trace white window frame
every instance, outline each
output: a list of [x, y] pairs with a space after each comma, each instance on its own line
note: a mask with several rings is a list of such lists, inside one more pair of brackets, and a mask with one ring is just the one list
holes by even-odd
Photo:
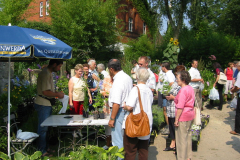
[[146, 23], [143, 23], [143, 34], [146, 34], [146, 27], [147, 29]]
[[129, 19], [128, 23], [129, 21], [128, 30], [131, 32], [133, 32], [133, 20], [130, 16]]
[[46, 15], [49, 15], [49, 11], [48, 13], [49, 9], [49, 0], [46, 0]]
[[40, 10], [39, 14], [40, 12], [40, 17], [44, 16], [43, 15], [43, 2], [40, 2]]

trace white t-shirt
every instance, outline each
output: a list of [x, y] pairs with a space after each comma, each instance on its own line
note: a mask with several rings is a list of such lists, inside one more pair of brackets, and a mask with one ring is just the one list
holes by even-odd
[[[188, 71], [191, 77], [191, 81], [193, 79], [201, 79], [201, 77], [200, 73], [197, 68], [195, 68], [191, 67], [189, 71]], [[189, 85], [193, 87], [191, 88], [195, 88], [195, 89], [199, 87], [201, 83], [202, 82], [190, 82]]]
[[[237, 77], [237, 81], [236, 79], [235, 86], [239, 88], [240, 88], [240, 72], [238, 72]], [[239, 93], [240, 93], [240, 89], [239, 91], [236, 92]]]
[[139, 65], [137, 65], [132, 69], [135, 74], [136, 72], [139, 68]]
[[112, 107], [113, 103], [119, 104], [121, 108], [123, 106], [124, 102], [126, 102], [128, 96], [131, 90], [133, 85], [131, 77], [126, 74], [125, 72], [121, 71], [120, 71], [113, 77], [113, 82], [111, 90], [110, 88], [109, 102], [109, 106]]
[[148, 71], [150, 74], [150, 76], [146, 83], [147, 86], [151, 89], [155, 89], [156, 87], [156, 79], [154, 74], [148, 67]]
[[[143, 107], [144, 112], [148, 115], [149, 122], [150, 128], [150, 132], [151, 133], [153, 121], [152, 113], [152, 109], [153, 95], [151, 90], [147, 85], [143, 84], [138, 84], [137, 86], [139, 87], [140, 91], [141, 99]], [[140, 107], [138, 95], [138, 91], [137, 87], [133, 87], [131, 91], [126, 102], [126, 105], [132, 107], [133, 107], [133, 114], [135, 115], [140, 113]], [[150, 134], [142, 137], [138, 137], [138, 139], [145, 140], [149, 139], [150, 138]], [[122, 126], [124, 130], [125, 128], [125, 122], [129, 113], [128, 111], [124, 118], [123, 124]]]
[[164, 78], [164, 82], [166, 82], [170, 83], [175, 82], [175, 77], [173, 73], [172, 74], [172, 70], [167, 70], [169, 71], [165, 73]]
[[106, 71], [104, 70], [100, 73], [104, 75], [104, 79], [105, 78], [110, 75], [109, 74], [107, 71]]

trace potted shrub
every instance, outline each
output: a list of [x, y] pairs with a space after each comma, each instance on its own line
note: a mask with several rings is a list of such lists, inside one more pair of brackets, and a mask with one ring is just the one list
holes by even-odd
[[171, 87], [168, 82], [164, 82], [163, 85], [162, 89], [159, 89], [160, 92], [165, 96], [169, 96], [170, 94], [169, 95], [171, 88]]
[[86, 87], [84, 88], [85, 94], [83, 106], [83, 117], [88, 118], [89, 116], [89, 102], [88, 91]]
[[100, 115], [97, 117], [101, 117], [99, 118], [104, 119], [105, 117], [105, 115], [103, 111], [104, 101], [104, 99], [101, 93], [99, 92], [98, 92], [96, 97], [95, 100], [94, 98], [95, 102], [93, 105], [94, 109], [95, 107], [95, 112], [93, 113], [98, 114]]
[[154, 144], [155, 137], [157, 136], [157, 132], [154, 130], [153, 130], [150, 135], [150, 144]]

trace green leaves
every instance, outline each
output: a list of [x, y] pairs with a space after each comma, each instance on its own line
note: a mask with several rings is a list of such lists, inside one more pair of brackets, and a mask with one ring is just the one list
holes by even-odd
[[73, 48], [73, 58], [81, 62], [83, 61], [83, 57], [79, 56], [81, 54], [81, 50], [86, 50], [91, 49], [93, 55], [92, 56], [96, 58], [97, 54], [102, 48], [116, 43], [117, 39], [116, 33], [117, 29], [114, 23], [118, 5], [116, 0], [110, 0], [103, 2], [104, 1], [94, 0], [87, 1], [85, 0], [70, 0], [66, 1], [52, 0], [50, 2], [52, 7], [50, 13], [52, 20], [52, 33], [57, 37], [62, 40]]

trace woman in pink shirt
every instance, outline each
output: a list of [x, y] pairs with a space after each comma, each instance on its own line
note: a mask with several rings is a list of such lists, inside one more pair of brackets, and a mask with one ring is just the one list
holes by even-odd
[[[228, 66], [224, 71], [224, 72], [227, 77], [227, 82], [225, 86], [225, 90], [224, 92], [226, 101], [227, 103], [227, 99], [228, 91], [230, 91], [230, 90], [233, 86], [233, 64], [234, 64], [233, 62], [229, 62], [228, 65]], [[230, 94], [232, 95], [232, 99], [233, 99], [233, 95], [231, 91]]]
[[191, 128], [192, 122], [195, 116], [194, 107], [194, 102], [195, 98], [194, 91], [192, 87], [188, 85], [191, 80], [191, 78], [188, 72], [186, 71], [181, 71], [177, 73], [177, 75], [176, 79], [178, 84], [181, 88], [174, 100], [175, 106], [175, 124], [174, 122], [175, 127], [176, 143], [177, 159], [180, 160], [191, 160], [192, 148], [192, 137]]

